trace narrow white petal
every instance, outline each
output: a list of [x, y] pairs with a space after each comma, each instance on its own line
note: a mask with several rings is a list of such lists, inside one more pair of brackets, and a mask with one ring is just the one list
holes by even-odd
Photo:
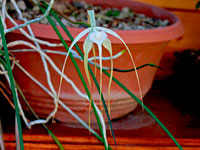
[[[61, 78], [60, 79], [59, 92], [58, 93], [60, 93], [60, 91], [62, 83], [64, 72], [67, 60], [70, 52], [71, 52], [72, 48], [77, 42], [78, 41], [91, 30], [91, 26], [90, 28], [88, 28], [83, 31], [77, 35], [77, 36], [72, 43], [69, 49], [65, 58], [64, 63], [62, 69]], [[58, 99], [60, 95], [58, 94]]]
[[69, 49], [68, 54], [69, 52], [76, 43], [84, 36], [90, 31], [92, 30], [92, 27], [90, 27], [86, 29], [85, 30], [78, 34], [72, 43]]
[[[131, 60], [133, 64], [134, 68], [136, 68], [136, 66], [131, 53], [128, 47], [122, 38], [115, 32], [109, 29], [102, 27], [96, 27], [96, 29], [103, 31], [112, 35], [121, 40], [122, 42], [125, 46], [128, 51], [129, 54], [131, 58]], [[137, 80], [139, 89], [140, 96], [141, 102], [143, 98], [140, 85], [140, 82], [137, 70], [135, 70]]]
[[84, 56], [84, 66], [87, 79], [88, 79], [89, 85], [91, 88], [91, 84], [88, 68], [88, 55], [92, 48], [93, 44], [89, 39], [88, 36], [84, 42], [83, 46]]

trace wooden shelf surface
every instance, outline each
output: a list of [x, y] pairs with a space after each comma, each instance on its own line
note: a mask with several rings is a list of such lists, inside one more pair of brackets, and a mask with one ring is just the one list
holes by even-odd
[[[120, 119], [112, 121], [117, 143], [117, 149], [120, 150], [176, 150], [178, 149], [171, 139], [167, 135], [160, 127], [141, 107], [137, 107], [137, 109], [126, 116]], [[162, 88], [162, 84], [160, 80], [159, 82], [155, 82], [152, 88], [148, 94], [144, 97], [144, 102], [157, 116], [166, 126], [174, 136], [183, 148], [185, 150], [200, 150], [200, 118], [193, 114], [189, 113], [182, 112], [180, 107], [171, 100], [166, 93], [166, 90]], [[57, 137], [63, 145], [65, 149], [81, 149], [90, 150], [95, 149], [99, 150], [104, 149], [103, 145], [92, 135], [88, 134], [90, 133], [80, 125], [53, 123], [46, 124], [49, 128]], [[53, 140], [41, 126], [37, 125], [33, 126], [31, 130], [27, 129], [23, 123], [23, 133], [24, 143], [25, 149], [58, 149], [57, 145], [55, 144]], [[1, 101], [1, 106], [0, 110], [2, 126], [3, 126], [4, 138], [6, 149], [15, 149], [15, 145], [14, 124], [13, 110], [6, 103]], [[107, 133], [108, 135], [108, 142], [114, 150], [115, 149], [114, 142], [108, 129]], [[99, 133], [95, 124], [91, 126]]]

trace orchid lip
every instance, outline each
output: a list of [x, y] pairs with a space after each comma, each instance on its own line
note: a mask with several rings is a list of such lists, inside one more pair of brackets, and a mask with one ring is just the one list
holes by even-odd
[[93, 31], [90, 35], [89, 39], [93, 42], [97, 44], [98, 46], [100, 43], [100, 46], [107, 37], [107, 34], [103, 31]]

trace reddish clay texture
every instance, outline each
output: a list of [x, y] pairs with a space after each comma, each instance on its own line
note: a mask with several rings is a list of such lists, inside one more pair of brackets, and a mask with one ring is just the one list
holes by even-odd
[[[164, 19], [169, 19], [170, 25], [163, 28], [144, 30], [132, 30], [126, 31], [118, 30], [116, 31], [128, 45], [137, 67], [147, 63], [152, 63], [158, 66], [164, 51], [164, 49], [169, 42], [169, 41], [180, 37], [183, 33], [183, 28], [179, 19], [173, 14], [163, 9], [142, 3], [125, 0], [95, 0], [97, 1], [89, 0], [87, 1], [96, 4], [121, 8], [125, 6], [132, 8], [137, 12], [146, 14], [148, 16]], [[29, 102], [35, 111], [42, 117], [46, 116], [54, 109], [53, 100], [38, 86], [25, 75], [19, 68], [15, 67], [14, 72], [15, 79], [23, 91]], [[113, 81], [111, 89], [111, 119], [118, 118], [123, 116], [135, 109], [137, 103], [116, 84]], [[80, 117], [85, 121], [88, 121], [88, 111], [89, 105], [88, 101], [77, 95], [70, 84], [63, 81], [60, 99]], [[13, 53], [23, 67], [45, 86], [48, 87], [45, 73], [41, 59], [39, 54], [35, 52], [16, 52], [18, 53]], [[41, 39], [56, 43], [60, 43], [59, 39], [51, 26], [36, 23], [31, 25], [32, 28], [36, 36]], [[143, 97], [148, 92], [151, 87], [157, 68], [146, 67], [138, 70]], [[137, 96], [139, 97], [138, 85], [136, 79], [135, 72], [124, 73], [114, 72], [114, 76]], [[66, 74], [84, 94], [85, 91], [81, 81], [70, 59], [69, 59], [66, 66], [65, 71]], [[114, 60], [114, 68], [123, 69], [131, 69], [133, 66], [128, 52], [126, 52], [121, 56]], [[59, 107], [59, 110], [55, 116], [58, 121], [72, 123], [78, 122], [69, 114], [63, 108]], [[114, 55], [123, 50], [125, 50], [125, 48], [121, 41], [109, 35], [109, 39], [112, 41], [113, 55]], [[60, 77], [48, 62], [52, 82], [57, 92], [58, 90]], [[65, 56], [54, 54], [47, 54], [61, 70], [62, 68]], [[7, 34], [7, 41], [22, 40], [28, 40], [19, 33], [19, 30], [11, 33]], [[103, 75], [103, 92], [106, 102], [107, 98], [108, 82], [109, 80], [107, 76]], [[92, 83], [92, 96], [99, 106], [99, 95], [94, 85]], [[68, 28], [73, 37], [74, 37], [84, 29], [78, 28]], [[76, 61], [87, 82], [82, 61], [78, 60]], [[58, 26], [68, 45], [71, 43], [62, 29]], [[81, 49], [85, 38], [84, 36], [78, 43]], [[63, 47], [59, 48], [49, 48], [52, 50], [65, 51]], [[110, 66], [110, 61], [103, 61], [104, 66]], [[108, 52], [104, 48], [103, 52], [103, 56], [109, 56]], [[99, 72], [97, 68], [96, 78], [99, 82]], [[12, 27], [12, 24], [8, 22], [8, 27]], [[96, 122], [92, 114], [92, 122]], [[24, 48], [23, 46], [18, 46], [17, 49]], [[45, 49], [49, 49], [47, 46], [41, 46]], [[91, 66], [94, 72], [94, 66]], [[96, 55], [98, 51], [96, 47]], [[24, 107], [26, 109], [25, 104]]]

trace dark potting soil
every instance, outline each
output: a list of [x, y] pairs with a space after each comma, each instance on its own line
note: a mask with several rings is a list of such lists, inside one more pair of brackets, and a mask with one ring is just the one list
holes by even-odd
[[[95, 11], [96, 22], [97, 26], [101, 26], [112, 29], [129, 30], [141, 30], [157, 28], [164, 27], [168, 25], [169, 25], [169, 21], [167, 19], [163, 20], [158, 19], [149, 17], [144, 14], [138, 14], [132, 10], [133, 9], [126, 7], [121, 8], [123, 9], [113, 8], [104, 8], [101, 6], [94, 6], [83, 1], [74, 1], [70, 3], [67, 1], [59, 0], [55, 0], [53, 7], [54, 9], [58, 11], [69, 19], [73, 21], [83, 22], [87, 23], [87, 10], [92, 9]], [[25, 1], [21, 0], [17, 0], [17, 4], [20, 9], [23, 13], [23, 17], [27, 18], [28, 20], [36, 18], [41, 16], [42, 14], [38, 6], [34, 5], [32, 1], [29, 0]], [[13, 6], [11, 2], [8, 2], [7, 5], [8, 11], [11, 16], [16, 19], [19, 19], [14, 7]], [[86, 27], [83, 25], [75, 25], [67, 21], [63, 18], [61, 18], [62, 22], [67, 26], [74, 27]], [[49, 24], [48, 23], [47, 19], [44, 19], [39, 22], [45, 24]]]

